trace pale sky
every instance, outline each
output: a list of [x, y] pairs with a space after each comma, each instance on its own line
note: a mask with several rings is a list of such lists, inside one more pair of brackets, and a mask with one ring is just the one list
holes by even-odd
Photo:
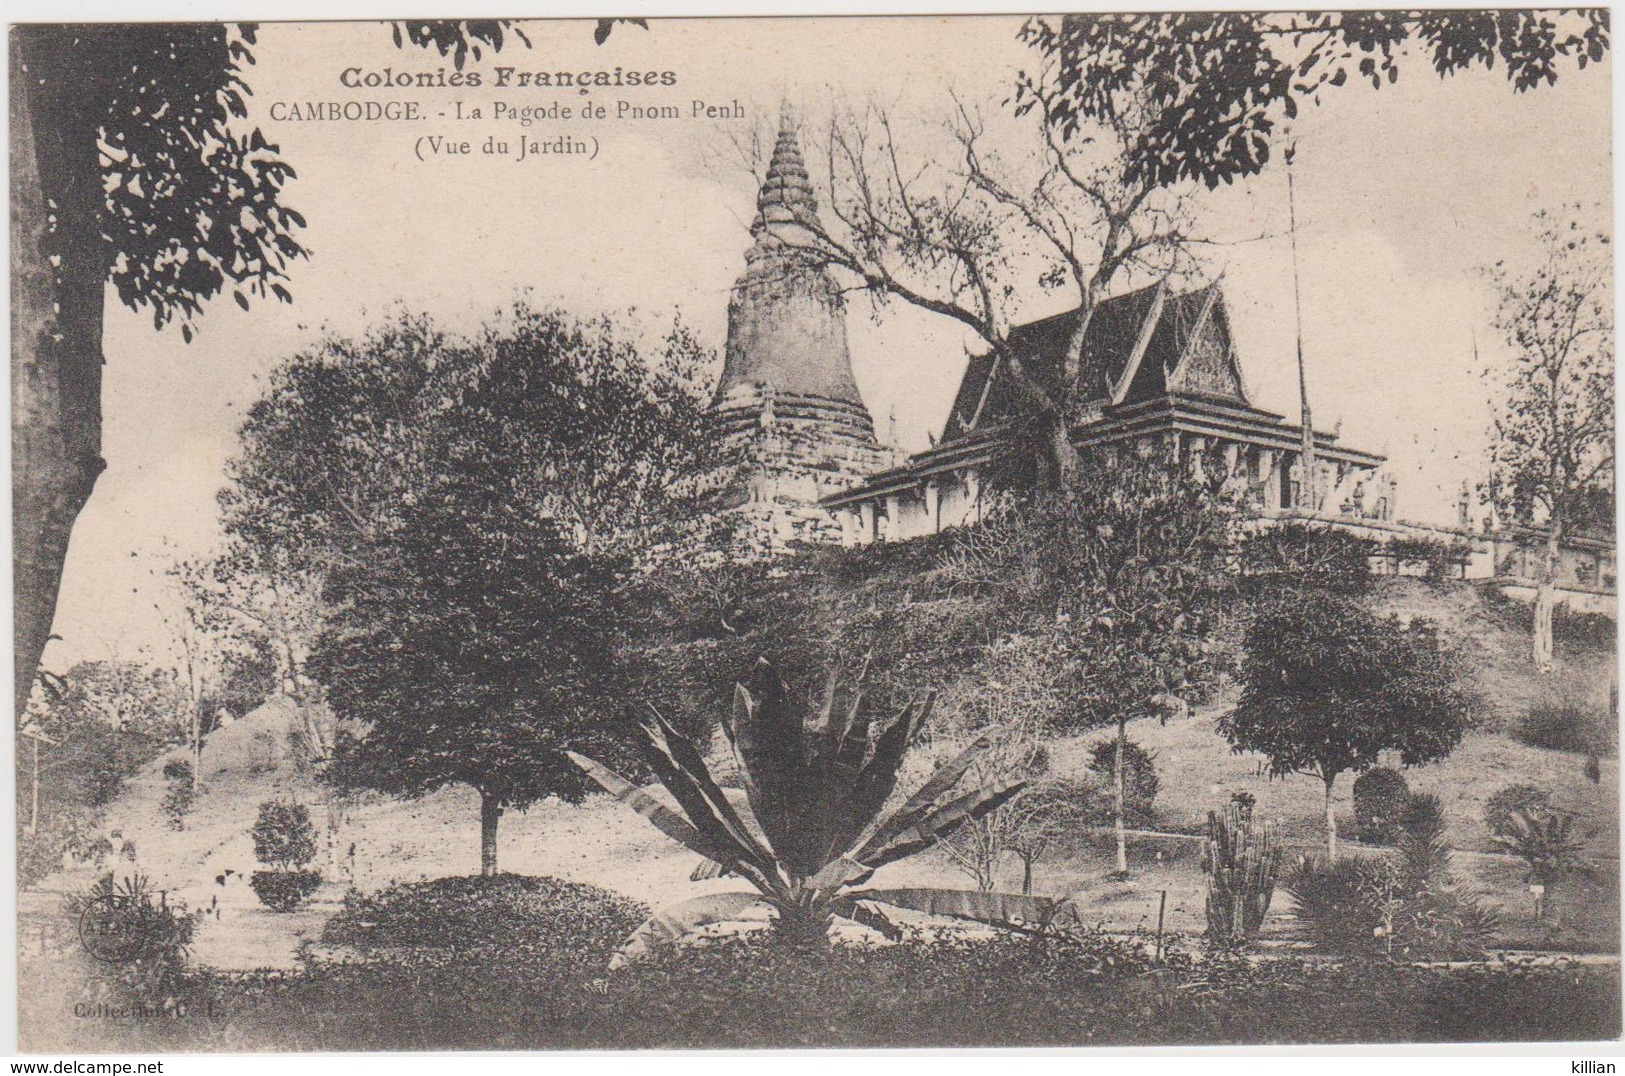
[[[299, 173], [284, 199], [306, 217], [312, 258], [293, 267], [294, 306], [213, 302], [192, 345], [107, 299], [105, 472], [74, 534], [48, 666], [158, 646], [147, 566], [164, 546], [201, 553], [217, 539], [214, 498], [241, 419], [275, 365], [329, 329], [357, 332], [399, 304], [469, 329], [524, 287], [578, 315], [632, 309], [654, 329], [677, 311], [720, 351], [729, 286], [740, 271], [755, 194], [750, 176], [715, 163], [729, 133], [775, 112], [782, 97], [809, 109], [832, 98], [891, 102], [898, 114], [940, 120], [949, 89], [997, 114], [1026, 51], [1013, 40], [1019, 18], [656, 20], [648, 32], [622, 26], [598, 49], [587, 21], [530, 24], [532, 44], [469, 65], [488, 77], [481, 89], [349, 90], [338, 82], [343, 69], [432, 71], [452, 66], [431, 52], [395, 50], [387, 26], [369, 24], [262, 25], [249, 110]], [[1298, 121], [1297, 182], [1302, 325], [1317, 427], [1341, 426], [1347, 444], [1387, 454], [1400, 483], [1400, 515], [1422, 521], [1453, 522], [1459, 483], [1479, 479], [1489, 403], [1473, 368], [1473, 338], [1484, 360], [1502, 353], [1488, 319], [1495, 299], [1479, 267], [1532, 256], [1531, 212], [1573, 200], [1599, 204], [1611, 220], [1609, 67], [1565, 72], [1557, 86], [1517, 96], [1498, 69], [1440, 81], [1424, 64], [1410, 63], [1396, 86], [1344, 88]], [[1285, 178], [1277, 164], [1257, 179], [1211, 196], [1203, 212], [1214, 236], [1268, 238], [1213, 247], [1209, 269], [1224, 272], [1245, 379], [1256, 405], [1292, 416], [1297, 407]], [[860, 300], [849, 317], [855, 375], [881, 430], [893, 412], [903, 445], [919, 449], [941, 427], [962, 367], [967, 340], [929, 315], [891, 310], [877, 322]], [[598, 90], [589, 95], [490, 86], [494, 68], [675, 70], [680, 84], [668, 90]], [[429, 119], [414, 123], [272, 123], [273, 102], [418, 100]], [[516, 124], [439, 120], [459, 99], [467, 106], [604, 103], [612, 118]], [[515, 160], [478, 154], [484, 139], [561, 134], [597, 140], [598, 156]], [[418, 161], [414, 141], [435, 133], [475, 143], [473, 156]], [[613, 119], [617, 103], [677, 105], [686, 118], [637, 122]], [[745, 120], [687, 119], [693, 101], [745, 107]]]

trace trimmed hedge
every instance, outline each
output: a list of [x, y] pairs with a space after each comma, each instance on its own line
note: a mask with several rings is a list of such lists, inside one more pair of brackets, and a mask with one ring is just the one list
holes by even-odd
[[467, 953], [495, 949], [541, 954], [553, 951], [604, 963], [650, 913], [645, 906], [596, 886], [551, 878], [501, 874], [494, 877], [456, 877], [393, 885], [372, 895], [347, 893], [344, 909], [324, 926], [322, 941], [361, 948], [398, 947], [436, 947]]
[[313, 895], [321, 883], [320, 873], [312, 871], [274, 871], [254, 871], [250, 878], [250, 886], [264, 905], [276, 912], [291, 912]]

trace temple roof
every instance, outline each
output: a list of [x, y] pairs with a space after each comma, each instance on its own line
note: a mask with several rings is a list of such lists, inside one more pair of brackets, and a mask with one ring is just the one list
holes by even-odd
[[[1142, 402], [1175, 392], [1249, 406], [1236, 360], [1228, 317], [1219, 283], [1174, 295], [1165, 284], [1153, 285], [1100, 301], [1086, 329], [1080, 367], [1079, 405], [1124, 406]], [[970, 359], [944, 430], [942, 442], [961, 439], [975, 430], [1016, 416], [1016, 399], [997, 371], [1000, 361], [991, 353]], [[1082, 314], [1075, 310], [1011, 329], [1009, 344], [1026, 374], [1050, 392], [1059, 395], [1067, 348]]]

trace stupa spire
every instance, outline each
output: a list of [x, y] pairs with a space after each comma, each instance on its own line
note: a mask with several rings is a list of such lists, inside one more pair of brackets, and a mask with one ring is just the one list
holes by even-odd
[[780, 128], [766, 175], [758, 194], [757, 214], [750, 233], [759, 239], [771, 226], [794, 225], [817, 228], [817, 202], [799, 143], [794, 112], [787, 104], [781, 111]]
[[713, 406], [759, 406], [756, 396], [770, 388], [781, 405], [792, 399], [823, 401], [819, 406], [838, 404], [850, 411], [850, 418], [872, 442], [872, 423], [853, 379], [846, 335], [844, 305], [840, 289], [828, 272], [828, 259], [820, 251], [817, 203], [800, 146], [794, 114], [785, 107], [772, 157], [756, 198], [757, 212], [751, 230], [753, 241], [731, 298], [724, 371]]

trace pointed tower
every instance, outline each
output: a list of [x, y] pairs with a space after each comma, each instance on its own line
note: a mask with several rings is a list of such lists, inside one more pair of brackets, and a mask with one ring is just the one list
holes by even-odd
[[817, 504], [825, 496], [848, 488], [895, 462], [876, 440], [874, 424], [853, 379], [841, 292], [818, 248], [818, 209], [792, 119], [786, 114], [760, 192], [745, 267], [730, 296], [724, 369], [709, 411], [717, 508], [749, 517], [750, 545], [762, 551], [778, 550], [792, 541], [841, 542], [841, 521]]

